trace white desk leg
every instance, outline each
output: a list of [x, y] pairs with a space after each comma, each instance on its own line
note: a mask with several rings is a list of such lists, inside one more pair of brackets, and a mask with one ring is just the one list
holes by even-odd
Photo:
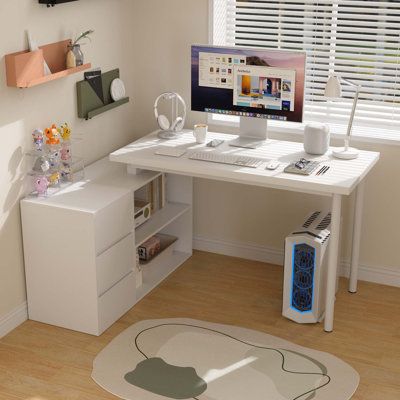
[[361, 181], [357, 187], [355, 195], [353, 228], [352, 249], [350, 271], [349, 288], [349, 292], [353, 293], [357, 293], [358, 270], [359, 264], [360, 244], [361, 240], [362, 214], [363, 210], [364, 188], [364, 181]]
[[338, 267], [340, 230], [341, 212], [341, 202], [342, 196], [334, 193], [332, 202], [331, 221], [330, 248], [328, 254], [328, 265], [326, 291], [325, 317], [324, 326], [324, 331], [329, 332], [333, 331], [334, 308], [335, 303], [337, 271]]

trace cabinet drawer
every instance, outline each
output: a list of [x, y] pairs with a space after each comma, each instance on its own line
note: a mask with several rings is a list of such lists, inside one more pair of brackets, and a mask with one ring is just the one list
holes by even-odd
[[99, 298], [98, 305], [99, 335], [101, 334], [131, 308], [132, 308], [136, 300], [136, 281], [134, 272], [130, 272], [127, 276]]
[[95, 216], [95, 242], [96, 254], [98, 255], [123, 238], [133, 231], [134, 227], [134, 216], [133, 194], [130, 192], [119, 198], [119, 199], [100, 211]]
[[134, 269], [135, 261], [135, 247], [133, 234], [130, 234], [96, 258], [97, 278], [97, 285], [98, 295], [100, 296], [104, 293], [125, 276]]

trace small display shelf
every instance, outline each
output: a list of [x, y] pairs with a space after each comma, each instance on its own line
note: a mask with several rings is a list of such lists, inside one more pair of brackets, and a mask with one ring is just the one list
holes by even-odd
[[[66, 69], [66, 55], [68, 51], [68, 46], [71, 42], [70, 39], [38, 47], [39, 50], [31, 52], [27, 50], [11, 54], [5, 56], [7, 80], [8, 87], [28, 88], [65, 77], [90, 68], [92, 64], [88, 63], [74, 68]], [[50, 75], [44, 75], [44, 62], [45, 60], [53, 74]]]
[[99, 98], [86, 79], [77, 83], [78, 114], [78, 116], [87, 120], [129, 102], [129, 96], [117, 101], [112, 100], [110, 90], [112, 81], [120, 77], [119, 69], [116, 69], [102, 74], [102, 82], [104, 102]]

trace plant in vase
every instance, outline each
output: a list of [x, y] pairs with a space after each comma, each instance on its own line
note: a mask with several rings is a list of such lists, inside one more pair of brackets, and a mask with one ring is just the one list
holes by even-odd
[[80, 43], [81, 41], [86, 39], [91, 40], [90, 35], [94, 34], [94, 30], [89, 30], [82, 33], [68, 46], [69, 50], [67, 54], [66, 61], [66, 68], [73, 68], [84, 64], [84, 56], [81, 50]]

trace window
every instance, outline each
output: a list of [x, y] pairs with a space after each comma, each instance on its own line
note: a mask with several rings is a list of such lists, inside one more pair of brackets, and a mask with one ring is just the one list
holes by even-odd
[[362, 88], [355, 118], [355, 134], [373, 130], [374, 135], [388, 133], [400, 136], [400, 6], [399, 0], [385, 1], [355, 0], [322, 0], [318, 1], [304, 0], [265, 1], [259, 0], [248, 1], [238, 0], [213, 0], [213, 26], [212, 39], [215, 44], [260, 47], [307, 51], [307, 79], [305, 99], [305, 121], [317, 121], [328, 122], [339, 127], [340, 131], [344, 133], [343, 125], [347, 124], [353, 100], [354, 88], [343, 84], [343, 98], [338, 101], [327, 101], [324, 97], [325, 84], [330, 74], [336, 74], [360, 84]]

